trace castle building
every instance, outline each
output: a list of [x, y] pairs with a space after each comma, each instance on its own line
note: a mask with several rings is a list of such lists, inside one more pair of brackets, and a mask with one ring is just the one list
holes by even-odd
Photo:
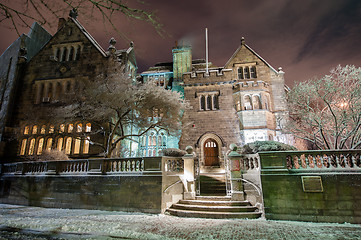
[[[42, 113], [43, 110], [59, 107], [69, 104], [69, 99], [76, 94], [77, 87], [82, 80], [90, 80], [95, 79], [105, 73], [111, 67], [124, 72], [135, 79], [137, 67], [132, 43], [128, 49], [120, 50], [115, 49], [115, 40], [111, 39], [108, 51], [104, 50], [85, 29], [76, 18], [75, 14], [66, 19], [59, 19], [58, 31], [52, 36], [35, 23], [32, 31], [41, 32], [33, 38], [31, 33], [28, 38], [33, 41], [38, 41], [38, 45], [32, 44], [24, 46], [32, 53], [31, 58], [26, 59], [24, 54], [21, 64], [16, 65], [16, 73], [11, 81], [18, 87], [13, 91], [13, 95], [6, 104], [2, 104], [2, 108], [12, 108], [9, 113], [2, 115], [3, 120], [11, 117], [12, 121], [1, 120], [4, 125], [1, 129], [8, 129], [7, 135], [18, 138], [13, 141], [2, 142], [7, 150], [3, 153], [4, 160], [18, 157], [40, 156], [44, 150], [57, 149], [74, 158], [82, 158], [98, 154], [102, 150], [89, 141], [104, 137], [96, 133], [97, 128], [88, 121], [81, 120], [73, 122], [59, 122]], [[0, 61], [17, 61], [6, 52], [1, 56]], [[35, 107], [39, 112], [28, 112]], [[4, 73], [2, 76], [2, 84], [6, 85], [3, 80]], [[3, 97], [8, 93], [4, 90]], [[9, 64], [9, 70], [14, 65]], [[29, 49], [32, 45], [36, 46]]]

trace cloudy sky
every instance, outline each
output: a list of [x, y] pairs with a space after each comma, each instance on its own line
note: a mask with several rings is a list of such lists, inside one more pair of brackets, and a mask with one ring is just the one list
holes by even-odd
[[[259, 54], [275, 68], [282, 67], [285, 72], [286, 83], [291, 86], [296, 82], [302, 81], [312, 77], [324, 75], [333, 67], [339, 64], [343, 65], [350, 64], [361, 66], [361, 0], [355, 0], [228, 0], [147, 0], [142, 8], [156, 12], [165, 32], [163, 37], [159, 36], [151, 25], [143, 22], [133, 21], [121, 16], [114, 16], [114, 22], [117, 27], [126, 37], [119, 35], [103, 24], [100, 18], [90, 17], [89, 13], [84, 10], [80, 9], [78, 19], [102, 46], [107, 49], [109, 39], [113, 36], [118, 40], [117, 48], [126, 48], [129, 41], [134, 41], [139, 69], [143, 71], [158, 62], [171, 61], [171, 50], [176, 41], [186, 44], [191, 44], [193, 49], [193, 58], [205, 58], [205, 28], [209, 28], [209, 57], [211, 62], [219, 67], [223, 66], [239, 46], [241, 37], [245, 37], [246, 43]], [[1, 54], [17, 37], [15, 31], [7, 28], [9, 24], [4, 21], [0, 25], [0, 50]], [[56, 27], [45, 26], [52, 35], [56, 31]], [[22, 32], [28, 32], [26, 28], [21, 28]]]

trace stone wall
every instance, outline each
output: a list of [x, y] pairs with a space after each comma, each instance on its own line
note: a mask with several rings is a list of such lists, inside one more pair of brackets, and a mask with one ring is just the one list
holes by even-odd
[[361, 176], [360, 151], [340, 151], [336, 152], [328, 151], [321, 152], [313, 151], [305, 152], [269, 152], [259, 153], [262, 167], [261, 177], [264, 201], [265, 213], [266, 219], [279, 220], [292, 220], [301, 221], [351, 223], [361, 223], [361, 212], [359, 208], [361, 200]]

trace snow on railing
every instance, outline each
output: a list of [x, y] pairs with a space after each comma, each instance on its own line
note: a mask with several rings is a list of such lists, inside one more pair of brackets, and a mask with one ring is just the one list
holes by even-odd
[[[76, 174], [113, 174], [132, 173], [143, 172], [145, 168], [144, 165], [148, 158], [125, 158], [123, 159], [86, 159], [62, 161], [21, 162], [14, 163], [10, 163], [2, 164], [1, 174], [29, 175], [46, 174], [57, 174], [61, 175], [63, 174], [67, 175]], [[155, 171], [158, 169], [147, 169], [147, 171]], [[154, 158], [148, 160], [154, 163]], [[159, 158], [159, 162], [162, 160]]]
[[319, 151], [291, 152], [286, 155], [286, 159], [287, 169], [292, 170], [300, 170], [305, 169], [309, 170], [316, 169], [323, 170], [327, 169], [334, 170], [336, 169], [341, 170], [361, 170], [361, 150], [340, 150], [336, 151]]

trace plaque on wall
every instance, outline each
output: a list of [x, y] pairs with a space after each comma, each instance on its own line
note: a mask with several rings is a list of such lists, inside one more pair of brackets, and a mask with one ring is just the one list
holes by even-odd
[[303, 176], [301, 177], [302, 181], [303, 191], [306, 192], [323, 192], [323, 189], [322, 180], [320, 176]]

